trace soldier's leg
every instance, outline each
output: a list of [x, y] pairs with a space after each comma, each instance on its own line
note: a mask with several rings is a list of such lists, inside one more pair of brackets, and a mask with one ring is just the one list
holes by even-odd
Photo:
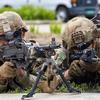
[[16, 75], [17, 73], [16, 78], [16, 80], [15, 81], [20, 84], [23, 89], [25, 89], [29, 87], [32, 87], [32, 85], [35, 81], [36, 80], [36, 76], [29, 74], [24, 70], [22, 68], [18, 68], [20, 69], [17, 69]]

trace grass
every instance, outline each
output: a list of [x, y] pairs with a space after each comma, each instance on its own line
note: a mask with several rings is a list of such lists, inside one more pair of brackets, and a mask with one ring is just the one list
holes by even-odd
[[51, 22], [49, 29], [50, 27], [50, 32], [55, 34], [58, 35], [61, 33], [61, 29], [62, 29], [60, 21], [59, 23], [52, 22], [52, 24]]
[[[84, 93], [84, 92], [88, 93], [86, 92], [91, 93], [95, 93], [96, 91], [96, 93], [100, 92], [100, 86], [97, 84], [93, 86], [85, 84], [86, 83], [80, 84], [75, 84], [74, 82], [72, 83], [73, 87], [74, 87], [79, 90], [82, 90], [80, 91]], [[17, 88], [13, 91], [9, 91], [9, 93], [21, 93], [19, 92], [24, 93], [28, 93], [31, 89], [31, 87], [27, 88], [26, 90], [22, 91], [18, 88]], [[60, 86], [57, 90], [54, 91], [58, 93], [58, 92], [63, 93], [67, 93], [68, 91], [66, 87], [64, 86], [66, 85], [64, 85]], [[36, 90], [36, 93], [41, 93], [40, 89], [38, 87]]]
[[30, 33], [32, 33], [32, 35], [40, 34], [38, 26], [32, 25], [30, 25], [29, 30]]
[[[84, 83], [82, 84], [75, 84], [73, 81], [72, 86], [74, 87], [82, 92], [87, 92], [85, 93], [89, 92], [93, 93], [96, 92], [100, 92], [100, 86], [97, 84], [93, 85], [95, 86]], [[67, 92], [65, 91], [69, 92], [68, 91], [63, 84], [57, 91], [58, 92]]]

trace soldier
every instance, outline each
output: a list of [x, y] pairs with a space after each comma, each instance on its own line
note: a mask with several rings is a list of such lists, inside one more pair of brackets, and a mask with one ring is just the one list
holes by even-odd
[[[0, 76], [2, 76], [5, 80], [1, 80], [0, 82], [2, 82], [6, 80], [1, 86], [1, 89], [4, 90], [3, 85], [5, 86], [5, 90], [9, 84], [9, 82], [11, 87], [11, 80], [14, 79], [14, 82], [21, 86], [23, 88], [25, 88], [31, 85], [33, 85], [31, 84], [35, 81], [36, 77], [31, 76], [33, 75], [28, 75], [30, 76], [29, 78], [25, 70], [22, 69], [24, 68], [17, 68], [17, 70], [11, 62], [6, 62], [2, 65], [1, 65], [0, 69], [1, 71]], [[27, 30], [25, 23], [24, 23], [21, 18], [17, 13], [13, 12], [9, 11], [11, 12], [7, 11], [9, 12], [5, 12], [2, 14], [1, 23], [4, 23], [2, 24], [4, 25], [1, 24], [0, 27], [1, 25], [0, 30], [1, 28], [0, 32], [1, 30], [0, 34], [1, 33], [0, 35], [6, 34], [8, 32], [15, 32], [17, 30], [21, 30], [21, 35], [23, 39]], [[47, 71], [49, 75], [45, 75], [48, 77], [47, 80], [47, 81], [40, 81], [39, 85], [38, 86], [41, 90], [43, 92], [50, 92], [54, 91], [55, 87], [54, 89], [53, 87], [58, 86], [54, 83], [58, 83], [57, 80], [58, 82], [58, 78], [56, 78], [56, 74], [55, 76], [52, 70], [51, 72], [52, 69], [51, 68], [47, 70], [50, 70], [48, 71]], [[7, 41], [3, 39], [4, 43], [2, 42], [2, 45], [7, 44]], [[50, 80], [51, 80], [50, 84], [52, 87], [51, 89], [48, 84], [49, 79]]]
[[[64, 73], [65, 79], [68, 80], [74, 80], [83, 81], [78, 79], [86, 79], [87, 76], [88, 78], [88, 79], [92, 77], [92, 81], [93, 79], [92, 75], [97, 75], [95, 74], [99, 73], [100, 67], [100, 62], [98, 61], [93, 61], [92, 58], [90, 60], [91, 54], [92, 53], [87, 51], [95, 48], [95, 40], [93, 35], [97, 29], [94, 23], [90, 20], [82, 16], [78, 16], [80, 17], [76, 17], [67, 22], [65, 29], [65, 30], [62, 35], [62, 43], [63, 47], [58, 51], [55, 57], [55, 62], [61, 67], [67, 69]], [[56, 88], [58, 83], [56, 83], [61, 81], [55, 81], [55, 83], [57, 85], [53, 85], [56, 87], [53, 87], [53, 90], [55, 90], [54, 88]], [[50, 88], [52, 88], [52, 85], [47, 86]], [[87, 52], [90, 53], [89, 56], [88, 56]], [[93, 58], [94, 56], [98, 57], [94, 54]], [[83, 53], [86, 52], [85, 54]]]
[[[14, 82], [22, 88], [24, 89], [25, 88], [32, 85], [33, 82], [35, 77], [34, 77], [31, 75], [27, 75], [27, 72], [22, 68], [15, 68], [13, 63], [12, 65], [12, 63], [7, 61], [8, 62], [5, 62], [1, 61], [0, 72], [0, 92], [7, 91], [7, 87], [12, 85], [11, 84], [12, 80], [14, 80]], [[8, 32], [14, 32], [20, 30], [20, 31], [22, 38], [24, 37], [26, 32], [27, 32], [27, 28], [25, 24], [22, 20], [20, 16], [17, 13], [9, 11], [7, 12], [3, 12], [5, 13], [0, 14], [0, 46], [7, 44], [8, 40], [5, 39], [5, 37], [3, 37], [5, 33], [6, 34]], [[2, 49], [0, 52], [1, 52], [0, 54], [2, 54]]]
[[[62, 38], [65, 43], [68, 44], [68, 48], [67, 48], [69, 52], [69, 63], [70, 65], [68, 69], [64, 74], [66, 79], [69, 80], [74, 79], [78, 79], [79, 82], [79, 79], [86, 79], [87, 77], [87, 80], [91, 78], [91, 79], [93, 78], [92, 75], [94, 76], [95, 75], [98, 73], [99, 73], [100, 67], [100, 61], [93, 61], [92, 57], [95, 58], [96, 55], [92, 56], [92, 54], [92, 53], [87, 50], [95, 48], [95, 42], [94, 35], [93, 35], [97, 30], [97, 29], [94, 23], [90, 20], [84, 17], [78, 17], [74, 18], [67, 23], [64, 33], [62, 34]], [[89, 53], [84, 54], [83, 52], [85, 51]]]

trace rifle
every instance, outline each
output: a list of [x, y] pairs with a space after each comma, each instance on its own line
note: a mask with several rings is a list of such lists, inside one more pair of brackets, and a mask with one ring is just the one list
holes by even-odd
[[[8, 44], [0, 47], [2, 56], [1, 59], [3, 61], [10, 61], [15, 64], [16, 67], [19, 68], [17, 67], [22, 67], [27, 70], [28, 69], [30, 69], [34, 63], [35, 62], [36, 62], [38, 58], [42, 58], [43, 59], [43, 63], [41, 64], [41, 68], [37, 77], [36, 81], [33, 86], [31, 91], [25, 96], [22, 97], [22, 100], [26, 97], [32, 97], [35, 92], [36, 89], [39, 81], [42, 75], [43, 75], [47, 68], [48, 67], [51, 65], [56, 69], [58, 73], [61, 77], [63, 81], [68, 89], [69, 92], [80, 92], [80, 91], [73, 88], [69, 82], [70, 81], [65, 80], [64, 75], [63, 77], [63, 72], [61, 70], [58, 65], [56, 65], [54, 61], [51, 57], [51, 56], [55, 54], [55, 49], [61, 48], [60, 47], [60, 45], [55, 43], [54, 42], [54, 38], [52, 43], [48, 45], [34, 45], [34, 43], [30, 42], [25, 42], [21, 37], [20, 30], [16, 31], [16, 32], [12, 34], [13, 33], [8, 33], [6, 37], [8, 40]], [[13, 40], [12, 39], [13, 37], [17, 37]], [[9, 37], [13, 36], [12, 37], [12, 38]]]
[[83, 55], [81, 57], [82, 60], [88, 63], [91, 63], [100, 61], [100, 58], [97, 56], [94, 48], [90, 48], [92, 49], [88, 49], [84, 50]]
[[76, 50], [78, 51], [71, 52], [70, 55], [70, 62], [72, 62], [74, 60], [79, 60], [80, 58], [83, 54], [85, 49], [86, 49], [93, 43], [93, 39], [91, 39], [91, 40], [83, 43], [77, 44], [77, 45], [72, 47], [70, 50], [70, 52], [72, 48], [72, 50]]
[[64, 78], [63, 72], [59, 66], [59, 65], [56, 64], [54, 60], [54, 58], [53, 60], [51, 56], [55, 54], [55, 49], [59, 48], [61, 46], [59, 45], [60, 46], [55, 46], [55, 42], [53, 45], [46, 46], [42, 46], [36, 47], [35, 48], [38, 53], [38, 57], [42, 57], [44, 59], [42, 65], [41, 63], [41, 68], [37, 76], [37, 78], [35, 82], [32, 87], [31, 91], [26, 95], [23, 95], [21, 99], [24, 100], [26, 98], [32, 97], [35, 93], [35, 91], [39, 82], [39, 81], [42, 76], [46, 71], [49, 66], [52, 66], [53, 69], [56, 69], [56, 71], [60, 76], [62, 78], [63, 82], [66, 86], [69, 92], [76, 92], [80, 93], [80, 91], [76, 89], [74, 89], [71, 85], [71, 83]]
[[[71, 84], [67, 81], [65, 79], [61, 70], [58, 66], [59, 65], [56, 65], [51, 57], [53, 54], [54, 56], [55, 51], [53, 51], [61, 46], [59, 45], [51, 45], [53, 44], [42, 46], [34, 46], [33, 44], [29, 45], [31, 43], [26, 43], [20, 42], [10, 41], [10, 43], [2, 48], [3, 50], [3, 57], [2, 57], [3, 59], [1, 60], [8, 61], [8, 60], [15, 64], [16, 67], [20, 67], [23, 66], [28, 69], [29, 68], [32, 66], [33, 62], [36, 62], [36, 59], [39, 58], [43, 58], [44, 60], [43, 64], [41, 66], [41, 70], [40, 70], [35, 83], [34, 84], [30, 93], [29, 93], [25, 96], [22, 97], [22, 100], [26, 97], [30, 97], [34, 95], [32, 94], [34, 94], [37, 87], [39, 81], [42, 75], [43, 75], [49, 65], [50, 67], [51, 63], [53, 67], [54, 66], [58, 73], [61, 77], [63, 81], [68, 89], [69, 92], [79, 92], [79, 91], [71, 87]], [[33, 52], [34, 48], [36, 52], [35, 52], [34, 56], [32, 55], [30, 55], [30, 51]]]
[[93, 39], [91, 39], [91, 40], [85, 43], [81, 43], [73, 47], [72, 49], [76, 49], [79, 51], [76, 51], [70, 55], [70, 59], [71, 61], [76, 60], [82, 59], [83, 60], [86, 62], [90, 63], [98, 61], [100, 61], [100, 59], [96, 54], [96, 52], [94, 48], [92, 48], [86, 49], [93, 43]]

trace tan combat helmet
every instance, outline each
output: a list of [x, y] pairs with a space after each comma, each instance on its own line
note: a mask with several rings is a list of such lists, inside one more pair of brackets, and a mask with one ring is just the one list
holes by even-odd
[[1, 14], [0, 15], [0, 35], [2, 35], [6, 33], [7, 32], [11, 31], [10, 25], [8, 21], [7, 17]]
[[6, 16], [3, 16], [1, 13], [0, 16], [0, 46], [8, 43], [7, 42], [5, 39], [4, 34], [11, 31], [10, 25]]
[[9, 11], [4, 11], [6, 12], [2, 13], [2, 15], [7, 17], [8, 21], [9, 24], [12, 32], [14, 32], [19, 29], [22, 29], [25, 33], [27, 30], [27, 29], [26, 25], [23, 21], [19, 14], [15, 13], [17, 12]]
[[65, 29], [62, 35], [62, 40], [65, 41], [66, 45], [67, 43], [69, 48], [75, 46], [79, 43], [84, 42], [86, 42], [92, 39], [93, 38], [92, 34], [96, 28], [95, 24], [90, 20], [82, 16], [78, 16], [80, 17], [76, 17], [67, 22], [66, 25]]

